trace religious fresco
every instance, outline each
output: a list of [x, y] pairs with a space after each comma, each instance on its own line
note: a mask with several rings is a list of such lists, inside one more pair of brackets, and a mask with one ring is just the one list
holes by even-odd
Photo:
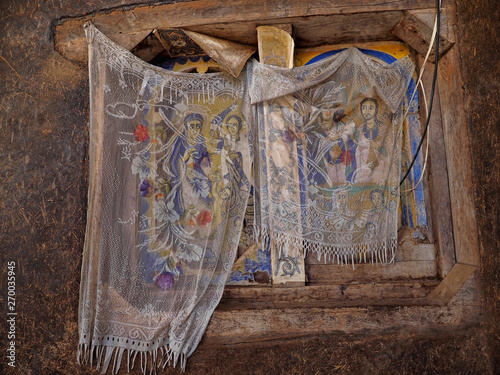
[[[416, 236], [421, 236], [420, 229], [425, 232], [428, 226], [424, 187], [421, 182], [414, 190], [401, 194], [401, 202], [399, 208], [403, 225], [412, 228], [416, 228]], [[401, 171], [403, 176], [416, 152], [421, 137], [422, 125], [420, 120], [419, 111], [419, 96], [417, 90], [409, 106], [408, 115], [403, 124], [403, 137]], [[360, 51], [377, 61], [385, 63], [391, 63], [410, 54], [409, 47], [402, 43], [396, 42], [386, 42], [381, 44], [373, 43], [368, 47], [360, 48]], [[308, 65], [340, 52], [351, 45], [338, 46], [334, 49], [330, 46], [319, 47], [311, 50], [297, 50], [295, 55], [294, 66]], [[412, 188], [419, 180], [422, 173], [423, 165], [422, 153], [419, 154], [406, 182], [402, 186], [402, 190], [406, 190]], [[410, 83], [407, 95], [409, 101], [415, 89], [416, 74], [414, 74], [414, 78]]]
[[[255, 277], [263, 273], [271, 274], [271, 260], [268, 252], [253, 244], [253, 206], [249, 206], [246, 213], [238, 253], [239, 257], [236, 261], [227, 285], [270, 285], [270, 278]], [[348, 179], [356, 169], [356, 159], [364, 158], [366, 163], [369, 158], [374, 165], [384, 159], [384, 150], [380, 148], [358, 150], [358, 158], [354, 154], [358, 140], [352, 137], [344, 142], [334, 145], [326, 157], [331, 159], [329, 165]], [[400, 224], [414, 229], [415, 237], [422, 239], [428, 227], [424, 188], [423, 184], [419, 184], [414, 190], [401, 194], [399, 209]], [[407, 169], [420, 141], [421, 127], [419, 112], [419, 97], [417, 92], [410, 103], [409, 114], [403, 125], [402, 157], [401, 166], [403, 175]], [[203, 72], [220, 70], [220, 66], [208, 56], [198, 54], [194, 56], [184, 56], [165, 59], [157, 64], [166, 69], [185, 72], [194, 71]], [[368, 46], [359, 50], [377, 61], [389, 64], [408, 55], [410, 51], [406, 45], [396, 42], [379, 43]], [[296, 50], [294, 58], [294, 66], [308, 65], [343, 51], [350, 45], [334, 46], [328, 46], [307, 50]], [[407, 180], [402, 187], [402, 191], [411, 187], [420, 179], [423, 163], [422, 154], [420, 153]], [[378, 207], [376, 202], [381, 202], [380, 207], [385, 207], [385, 194], [379, 197], [374, 190], [370, 195], [370, 200], [375, 211]], [[415, 78], [410, 83], [407, 96], [409, 100], [415, 88]], [[371, 131], [362, 136], [376, 139], [378, 135]], [[345, 163], [345, 157], [352, 154], [351, 163]], [[339, 160], [343, 163], [334, 163]]]

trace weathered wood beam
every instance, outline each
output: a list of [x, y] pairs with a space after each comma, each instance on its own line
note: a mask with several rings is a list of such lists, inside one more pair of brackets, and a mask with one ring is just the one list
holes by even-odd
[[473, 196], [474, 190], [469, 137], [464, 106], [462, 83], [459, 64], [459, 51], [453, 47], [439, 62], [438, 84], [447, 164], [452, 215], [454, 242], [457, 262], [476, 266], [480, 265], [478, 234], [475, 205]]
[[419, 304], [440, 282], [436, 280], [423, 281], [380, 282], [366, 283], [352, 283], [323, 285], [289, 288], [274, 288], [258, 287], [246, 288], [230, 287], [226, 288], [219, 308], [223, 309], [240, 307], [249, 308], [274, 307], [274, 308], [318, 306], [325, 307], [367, 306]]
[[437, 276], [437, 268], [436, 261], [405, 261], [387, 265], [356, 264], [354, 269], [350, 266], [341, 266], [329, 264], [324, 264], [306, 265], [306, 271], [308, 278], [310, 284], [326, 284], [339, 283], [362, 282], [390, 280], [406, 280], [411, 279], [434, 278]]
[[[395, 35], [405, 42], [423, 56], [427, 54], [432, 38], [434, 23], [428, 24], [411, 12], [405, 11], [404, 15], [396, 25], [392, 31]], [[453, 43], [447, 39], [440, 33], [439, 40], [440, 43], [439, 54], [440, 59], [453, 45]], [[429, 61], [435, 62], [436, 58], [435, 53], [435, 44], [433, 43], [429, 57]], [[435, 11], [429, 11], [429, 13], [434, 15]]]
[[310, 337], [323, 334], [348, 335], [361, 335], [365, 337], [371, 334], [394, 334], [402, 331], [407, 335], [448, 331], [467, 327], [480, 323], [480, 307], [476, 305], [464, 306], [417, 306], [326, 308], [312, 307], [275, 309], [271, 308], [247, 309], [216, 309], [208, 326], [201, 344], [222, 345], [249, 344], [254, 343], [258, 345], [265, 341], [276, 340], [298, 337]]
[[474, 272], [479, 267], [457, 263], [442, 281], [424, 300], [429, 304], [434, 304], [444, 306], [448, 304], [469, 279]]
[[[82, 63], [86, 58], [86, 43], [82, 24], [90, 20], [112, 40], [130, 49], [136, 45], [154, 29], [162, 29], [178, 27], [186, 28], [199, 32], [207, 32], [193, 27], [208, 25], [213, 29], [217, 29], [217, 24], [230, 25], [241, 22], [253, 22], [252, 29], [246, 29], [245, 34], [254, 30], [257, 24], [276, 23], [294, 23], [286, 19], [301, 17], [338, 15], [342, 16], [353, 15], [351, 21], [364, 16], [364, 25], [368, 14], [375, 21], [383, 16], [383, 12], [400, 12], [407, 10], [434, 8], [435, 0], [397, 0], [389, 2], [382, 0], [346, 0], [336, 1], [333, 5], [331, 0], [298, 0], [288, 1], [285, 6], [281, 0], [257, 0], [253, 1], [239, 0], [229, 2], [215, 3], [211, 0], [201, 0], [170, 4], [162, 4], [153, 6], [119, 7], [94, 14], [56, 20], [54, 30], [54, 48], [68, 59]], [[394, 23], [387, 25], [387, 34], [397, 22], [397, 18]], [[451, 0], [444, 0], [443, 7], [451, 5]], [[230, 39], [238, 42], [252, 44], [245, 40]], [[335, 40], [328, 43], [336, 43], [343, 42]], [[364, 32], [361, 27], [356, 33]], [[345, 28], [352, 26], [350, 22]], [[221, 35], [209, 34], [218, 37]], [[336, 26], [344, 24], [339, 22]], [[375, 35], [371, 39], [377, 39]]]
[[[434, 98], [435, 102], [431, 116], [428, 132], [429, 142], [429, 151], [428, 170], [429, 182], [428, 186], [430, 201], [430, 215], [433, 232], [437, 247], [438, 271], [441, 278], [444, 278], [456, 263], [450, 197], [446, 153], [444, 142], [444, 138], [439, 96], [439, 91], [436, 87]], [[434, 65], [428, 62], [422, 78], [426, 93], [427, 100], [430, 100]], [[423, 96], [420, 94], [422, 124], [424, 125], [426, 120], [425, 105], [423, 105]], [[424, 57], [418, 58], [418, 66], [422, 67]]]

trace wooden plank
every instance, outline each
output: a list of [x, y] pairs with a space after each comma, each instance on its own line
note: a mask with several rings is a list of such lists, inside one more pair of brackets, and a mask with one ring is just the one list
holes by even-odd
[[264, 341], [277, 340], [295, 337], [314, 336], [323, 334], [348, 335], [360, 335], [365, 336], [375, 334], [392, 334], [403, 331], [408, 335], [415, 334], [443, 332], [468, 327], [472, 324], [480, 324], [480, 309], [476, 306], [397, 306], [393, 307], [312, 308], [254, 309], [232, 309], [228, 310], [216, 309], [204, 335], [203, 344], [220, 345], [231, 345], [243, 343], [260, 343]]
[[[70, 35], [63, 40], [59, 39], [60, 35], [56, 36], [59, 38], [55, 42], [55, 49], [65, 57], [72, 61], [79, 63], [85, 63], [87, 59], [87, 45], [85, 37], [80, 35], [83, 28], [84, 21], [80, 21], [78, 24], [78, 30], [72, 31]], [[135, 32], [135, 31], [119, 33], [111, 33], [111, 40], [125, 48], [131, 50], [141, 42], [153, 29], [148, 30], [143, 30]]]
[[480, 285], [479, 268], [476, 268], [473, 272], [471, 276], [463, 285], [459, 290], [452, 298], [447, 305], [450, 306], [481, 306], [481, 292]]
[[[402, 18], [401, 18], [392, 31], [393, 33], [408, 44], [419, 53], [423, 56], [426, 56], [429, 48], [432, 37], [434, 25], [434, 20], [429, 24], [423, 21], [417, 16], [407, 11]], [[439, 53], [440, 59], [454, 44], [448, 40], [440, 34], [440, 46]], [[429, 55], [429, 61], [435, 62], [435, 45], [434, 42]], [[429, 11], [429, 13], [435, 15], [436, 11]]]
[[442, 281], [437, 288], [432, 291], [426, 298], [426, 301], [430, 304], [434, 304], [443, 306], [448, 304], [457, 293], [464, 285], [478, 268], [474, 266], [457, 263]]
[[[447, 166], [446, 152], [444, 142], [443, 126], [441, 119], [441, 113], [439, 91], [436, 86], [433, 110], [431, 116], [428, 133], [429, 139], [429, 157], [427, 169], [429, 180], [428, 187], [430, 202], [430, 212], [431, 224], [437, 248], [438, 270], [440, 277], [444, 278], [456, 263], [451, 212], [451, 207]], [[432, 78], [435, 64], [427, 63], [422, 79], [426, 92], [427, 100], [430, 100], [432, 84]], [[425, 107], [423, 104], [423, 97], [420, 93], [422, 119], [426, 119]], [[417, 65], [421, 66], [423, 62], [424, 57], [419, 57]], [[421, 121], [424, 125], [426, 121]]]
[[458, 48], [452, 48], [439, 62], [438, 82], [442, 120], [448, 172], [454, 239], [457, 262], [472, 265], [479, 266], [479, 248], [475, 206], [473, 195], [474, 191], [473, 178], [471, 167], [471, 157], [469, 137], [464, 106], [464, 101], [459, 63], [460, 59]]
[[[130, 41], [130, 49], [137, 44], [154, 29], [181, 27], [219, 37], [225, 37], [191, 27], [210, 24], [212, 29], [218, 28], [213, 24], [230, 24], [253, 21], [253, 24], [248, 24], [243, 34], [254, 35], [255, 26], [274, 21], [274, 23], [284, 23], [283, 18], [340, 15], [353, 14], [351, 21], [356, 20], [362, 14], [368, 15], [373, 22], [380, 24], [376, 19], [384, 16], [379, 12], [434, 8], [435, 0], [421, 0], [417, 2], [409, 0], [398, 0], [389, 2], [382, 0], [367, 1], [363, 0], [339, 0], [333, 7], [330, 0], [291, 0], [284, 6], [281, 0], [257, 0], [250, 2], [243, 0], [236, 0], [231, 2], [215, 3], [211, 0], [202, 0], [152, 6], [141, 6], [104, 10], [98, 13], [84, 16], [61, 19], [55, 22], [53, 39], [56, 50], [69, 59], [76, 62], [84, 62], [86, 58], [86, 44], [82, 24], [91, 19], [97, 27], [114, 41], [124, 46], [128, 45], [127, 40], [132, 37], [136, 43]], [[329, 22], [330, 27], [350, 28], [351, 33], [364, 33], [367, 27], [352, 28], [351, 22]], [[388, 34], [398, 20], [391, 24], [387, 24], [383, 31]], [[371, 36], [366, 34], [367, 40], [377, 40], [375, 27]], [[230, 39], [234, 41], [250, 44], [247, 40]], [[451, 0], [445, 0], [443, 6], [451, 5]], [[327, 43], [338, 43], [345, 42], [335, 40]], [[293, 23], [287, 19], [286, 23]]]
[[436, 248], [434, 244], [421, 243], [417, 243], [413, 240], [411, 241], [407, 241], [399, 244], [396, 253], [395, 262], [416, 261], [436, 261]]
[[[453, 19], [451, 18], [452, 14], [447, 7], [442, 7], [442, 10], [440, 20], [440, 35], [445, 38], [452, 43], [456, 42], [455, 32], [454, 28]], [[431, 9], [427, 9], [409, 10], [408, 12], [417, 17], [423, 22], [429, 26], [433, 27], [437, 10], [435, 6]]]
[[435, 261], [409, 261], [405, 262], [399, 262], [387, 265], [373, 264], [357, 264], [355, 269], [350, 266], [345, 266], [326, 264], [321, 265], [319, 264], [306, 266], [306, 271], [309, 285], [359, 282], [361, 283], [371, 281], [394, 280], [406, 280], [410, 279], [435, 278], [437, 274], [437, 267]]
[[415, 300], [425, 298], [440, 282], [436, 280], [424, 281], [382, 282], [355, 284], [356, 283], [346, 284], [318, 285], [292, 288], [268, 288], [262, 287], [246, 288], [230, 287], [225, 289], [219, 309], [235, 308], [276, 308], [313, 306], [330, 307], [390, 305], [412, 304], [419, 303]]
[[[296, 47], [307, 48], [328, 44], [353, 43], [362, 43], [372, 41], [382, 41], [397, 40], [397, 38], [391, 31], [402, 15], [403, 11], [383, 11], [385, 12], [349, 14], [334, 14], [326, 16], [296, 17], [287, 18], [279, 21], [287, 20], [293, 27]], [[265, 25], [276, 26], [277, 19], [255, 21], [245, 21], [234, 23], [211, 24], [194, 26], [189, 26], [190, 30], [240, 42], [241, 43], [256, 45], [257, 41], [256, 36], [253, 31], [255, 27]]]

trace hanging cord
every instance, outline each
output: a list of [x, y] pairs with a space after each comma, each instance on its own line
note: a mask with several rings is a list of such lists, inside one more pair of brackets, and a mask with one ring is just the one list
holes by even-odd
[[[427, 164], [428, 159], [429, 141], [429, 137], [427, 137], [426, 140], [426, 148], [424, 162], [422, 170], [420, 177], [418, 181], [414, 186], [410, 188], [405, 190], [401, 190], [401, 194], [402, 193], [410, 192], [414, 190], [419, 186], [423, 179]], [[422, 81], [420, 81], [420, 85], [422, 90], [423, 98], [425, 106], [425, 112], [428, 113], [428, 105], [424, 86]]]
[[[424, 139], [427, 133], [428, 129], [433, 106], [435, 89], [435, 85], [437, 78], [438, 65], [439, 57], [439, 39], [440, 21], [441, 1], [437, 0], [437, 10], [435, 26], [433, 36], [436, 40], [435, 56], [435, 64], [431, 91], [431, 95], [429, 109], [427, 115], [427, 119], [425, 128], [415, 154], [409, 167], [404, 176], [400, 182], [400, 187], [404, 181], [408, 176], [415, 162], [421, 148]], [[420, 73], [419, 79], [416, 85], [415, 84], [415, 89], [411, 97], [405, 116], [408, 114], [411, 101], [415, 94], [421, 79], [425, 65], [427, 59], [429, 55], [433, 44], [431, 39], [431, 41], [428, 52]], [[434, 37], [437, 35], [437, 38]]]

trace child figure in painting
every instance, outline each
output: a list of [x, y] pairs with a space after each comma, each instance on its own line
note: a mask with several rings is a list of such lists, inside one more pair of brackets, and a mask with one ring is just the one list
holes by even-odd
[[327, 162], [326, 168], [328, 175], [333, 183], [337, 183], [352, 182], [353, 174], [356, 168], [356, 161], [355, 156], [357, 144], [355, 143], [354, 138], [355, 125], [352, 121], [345, 125], [343, 121], [339, 121], [333, 125], [333, 127], [327, 132], [328, 152], [324, 155]]
[[[377, 100], [373, 98], [364, 98], [360, 104], [360, 110], [363, 121], [358, 136], [358, 145], [356, 149], [356, 156], [357, 168], [354, 179], [356, 183], [365, 182], [373, 182], [377, 180], [376, 170], [384, 170], [384, 168], [376, 169], [380, 164], [384, 164], [388, 156], [388, 152], [380, 143], [382, 139], [382, 131], [385, 125], [378, 119], [379, 105]], [[386, 176], [381, 176], [382, 179]]]

